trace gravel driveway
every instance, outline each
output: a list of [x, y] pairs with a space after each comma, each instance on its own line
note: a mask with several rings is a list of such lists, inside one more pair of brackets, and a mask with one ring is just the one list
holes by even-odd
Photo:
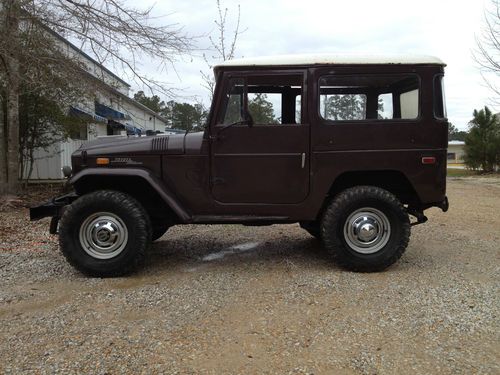
[[66, 263], [58, 250], [56, 237], [47, 234], [48, 220], [29, 223], [26, 208], [0, 213], [0, 373], [81, 373], [112, 374], [118, 373], [247, 374], [340, 374], [448, 374], [500, 373], [499, 275], [500, 235], [500, 181], [496, 179], [459, 179], [447, 181], [451, 208], [446, 214], [437, 209], [428, 210], [429, 222], [413, 228], [410, 246], [401, 260], [384, 273], [360, 274], [343, 271], [331, 263], [318, 242], [296, 225], [278, 225], [266, 227], [222, 226], [181, 226], [173, 228], [153, 246], [142, 272], [127, 278], [91, 279], [80, 275]]

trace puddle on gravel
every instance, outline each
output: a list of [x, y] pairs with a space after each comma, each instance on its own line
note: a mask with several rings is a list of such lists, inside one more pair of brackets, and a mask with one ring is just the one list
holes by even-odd
[[253, 250], [259, 246], [261, 242], [248, 242], [240, 244], [234, 245], [226, 249], [219, 252], [209, 254], [201, 258], [201, 260], [206, 262], [223, 259], [225, 256], [230, 255], [236, 254], [248, 251]]

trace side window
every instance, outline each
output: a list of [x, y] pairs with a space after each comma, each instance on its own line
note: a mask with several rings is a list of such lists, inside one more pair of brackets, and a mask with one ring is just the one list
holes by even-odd
[[295, 103], [295, 123], [299, 124], [301, 123], [302, 109], [302, 105], [301, 94], [299, 94], [296, 96]]
[[368, 75], [344, 76], [328, 75], [320, 78], [319, 83], [319, 112], [322, 118], [329, 121], [327, 123], [339, 121], [387, 120], [400, 119], [416, 119], [419, 115], [419, 78], [414, 75], [394, 75], [390, 76]]
[[434, 97], [434, 114], [436, 118], [441, 119], [446, 119], [447, 115], [445, 98], [444, 81], [444, 75], [436, 75], [434, 78], [434, 87], [433, 91]]
[[[300, 124], [300, 115], [297, 119], [297, 106], [300, 114], [300, 99], [302, 93], [303, 79], [303, 75], [298, 74], [292, 75], [279, 75], [249, 76], [247, 79], [248, 103], [248, 111], [253, 120], [255, 125], [259, 125]], [[297, 96], [299, 101], [297, 104]]]
[[393, 97], [392, 93], [384, 93], [386, 94], [381, 94], [378, 96], [377, 105], [377, 119], [393, 119], [394, 114], [393, 109]]
[[223, 100], [222, 109], [219, 114], [218, 121], [219, 124], [229, 124], [243, 120], [249, 116], [253, 121], [254, 125], [278, 125], [301, 124], [301, 100], [303, 88], [303, 74], [283, 75], [277, 74], [275, 75], [267, 75], [257, 76], [251, 75], [244, 78], [233, 78], [229, 80]]
[[400, 94], [400, 99], [401, 119], [413, 119], [418, 117], [418, 96], [419, 92], [418, 89], [408, 91]]
[[260, 91], [260, 88], [256, 87], [249, 87], [248, 100], [248, 111], [255, 124], [280, 124], [282, 119], [282, 110], [281, 106], [282, 96], [280, 93], [267, 93], [265, 89], [261, 92], [250, 92], [253, 91]]
[[218, 118], [218, 123], [225, 124], [225, 125], [244, 120], [243, 119], [242, 114], [243, 116], [244, 81], [240, 78], [235, 79], [230, 79], [227, 92], [224, 98], [224, 110], [220, 113], [224, 115]]
[[[365, 94], [361, 94], [344, 92], [341, 94], [325, 94], [320, 96], [320, 108], [323, 109], [322, 114], [325, 119], [337, 121], [348, 120], [361, 120], [366, 119], [366, 104], [367, 98]], [[343, 90], [339, 90], [341, 93]]]

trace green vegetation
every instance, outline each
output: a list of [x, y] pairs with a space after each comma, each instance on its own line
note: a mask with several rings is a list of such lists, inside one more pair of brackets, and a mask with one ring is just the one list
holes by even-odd
[[478, 111], [474, 109], [473, 116], [474, 116], [470, 124], [470, 130], [465, 139], [465, 155], [464, 159], [465, 163], [470, 169], [477, 170], [481, 170], [485, 172], [493, 172], [500, 164], [500, 120], [491, 112], [489, 108], [485, 106], [484, 108]]
[[165, 108], [161, 113], [167, 120], [167, 122], [171, 128], [180, 129], [188, 131], [193, 131], [200, 130], [204, 127], [207, 116], [207, 112], [203, 105], [199, 104], [180, 103], [173, 101], [168, 101]]
[[468, 169], [462, 169], [448, 168], [447, 171], [447, 177], [468, 177], [475, 176], [479, 175], [479, 172]]
[[76, 91], [70, 88], [64, 93], [46, 90], [34, 90], [22, 85], [19, 97], [19, 138], [20, 158], [19, 156], [21, 174], [25, 176], [26, 180], [30, 178], [33, 170], [35, 158], [35, 150], [40, 149], [47, 151], [57, 142], [66, 140], [68, 137], [79, 138], [82, 128], [86, 135], [86, 125], [91, 119], [83, 117], [76, 117], [69, 114], [65, 106], [73, 97], [68, 95]]
[[134, 94], [134, 100], [135, 100], [140, 103], [157, 113], [161, 113], [164, 110], [165, 106], [165, 102], [161, 100], [159, 96], [158, 95], [154, 95], [150, 97], [146, 96], [144, 92], [145, 91], [138, 91], [138, 92]]
[[268, 99], [266, 94], [262, 93], [249, 94], [248, 106], [248, 110], [255, 124], [277, 124], [280, 122], [275, 117], [273, 105]]
[[461, 131], [457, 128], [451, 123], [449, 123], [448, 132], [448, 140], [451, 141], [465, 141], [465, 138], [467, 134], [467, 131]]
[[170, 100], [166, 103], [160, 99], [160, 97], [156, 95], [150, 97], [146, 96], [143, 91], [139, 91], [134, 95], [134, 99], [165, 118], [169, 127], [188, 131], [201, 130], [205, 123], [207, 115], [207, 110], [200, 104], [181, 103]]

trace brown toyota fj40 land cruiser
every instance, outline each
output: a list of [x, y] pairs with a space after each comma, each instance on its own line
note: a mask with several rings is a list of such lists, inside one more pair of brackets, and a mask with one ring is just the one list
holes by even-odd
[[436, 58], [426, 56], [378, 57], [356, 57], [316, 55], [231, 60], [215, 67], [216, 88], [205, 131], [188, 134], [161, 135], [120, 139], [100, 139], [86, 143], [72, 155], [72, 167], [63, 168], [73, 192], [31, 209], [31, 220], [52, 216], [50, 233], [59, 233], [61, 251], [70, 263], [84, 273], [96, 276], [121, 275], [134, 270], [143, 259], [151, 242], [161, 237], [173, 224], [230, 224], [259, 225], [298, 222], [307, 232], [321, 240], [333, 259], [340, 265], [353, 271], [380, 271], [397, 261], [408, 246], [411, 225], [426, 222], [425, 210], [434, 206], [446, 211], [449, 205], [445, 194], [448, 123], [446, 117], [443, 88], [444, 63]]

